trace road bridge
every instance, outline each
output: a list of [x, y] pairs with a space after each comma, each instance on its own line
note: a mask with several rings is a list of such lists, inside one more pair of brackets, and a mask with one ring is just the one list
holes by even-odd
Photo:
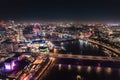
[[96, 60], [109, 61], [120, 61], [120, 58], [119, 57], [115, 58], [117, 57], [112, 57], [98, 56], [87, 56], [79, 55], [65, 54], [59, 54], [55, 53], [57, 54], [52, 53], [48, 53], [48, 54], [50, 57], [59, 58], [66, 58], [77, 59], [90, 60]]

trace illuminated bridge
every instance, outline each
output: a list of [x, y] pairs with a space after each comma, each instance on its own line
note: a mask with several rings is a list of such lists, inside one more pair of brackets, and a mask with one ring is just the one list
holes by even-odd
[[118, 58], [113, 57], [109, 57], [99, 56], [84, 56], [82, 55], [83, 56], [79, 55], [65, 54], [58, 54], [51, 53], [47, 54], [51, 57], [58, 58], [67, 58], [76, 59], [89, 60], [98, 60], [102, 61], [100, 60], [107, 61], [120, 61], [120, 60], [119, 56]]
[[98, 42], [97, 42], [87, 39], [87, 41], [95, 44], [100, 45], [103, 47], [116, 53], [120, 56], [120, 51], [117, 49], [115, 49], [111, 47], [105, 45]]

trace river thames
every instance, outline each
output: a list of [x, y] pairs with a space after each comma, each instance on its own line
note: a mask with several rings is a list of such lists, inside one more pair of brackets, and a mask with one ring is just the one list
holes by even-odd
[[[51, 66], [43, 77], [42, 80], [120, 80], [120, 62], [108, 61], [91, 60], [74, 59], [62, 58], [56, 58], [54, 64]], [[100, 46], [95, 45], [87, 42], [88, 41], [76, 40], [75, 41], [63, 42], [62, 41], [62, 46], [66, 49], [63, 51], [59, 51], [65, 54], [68, 53], [78, 55], [83, 55], [100, 56], [107, 56], [104, 52], [102, 47]], [[58, 46], [58, 44], [61, 45], [61, 43], [56, 43]]]

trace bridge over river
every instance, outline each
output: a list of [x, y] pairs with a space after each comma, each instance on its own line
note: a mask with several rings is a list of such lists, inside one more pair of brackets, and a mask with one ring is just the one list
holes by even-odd
[[59, 54], [55, 53], [57, 54], [52, 53], [48, 53], [48, 54], [50, 57], [61, 58], [68, 58], [77, 59], [90, 60], [96, 60], [109, 61], [120, 61], [120, 58], [119, 57], [115, 58], [117, 57], [112, 57], [98, 56], [89, 56], [79, 55], [65, 54]]

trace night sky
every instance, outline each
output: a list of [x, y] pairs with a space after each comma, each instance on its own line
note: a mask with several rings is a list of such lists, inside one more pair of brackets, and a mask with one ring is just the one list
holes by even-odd
[[0, 3], [0, 20], [14, 19], [15, 20], [62, 20], [75, 21], [79, 21], [98, 22], [105, 22], [103, 21], [112, 22], [120, 22], [120, 4], [119, 0], [118, 1], [112, 0], [114, 1], [108, 0], [74, 0], [1, 0]]

